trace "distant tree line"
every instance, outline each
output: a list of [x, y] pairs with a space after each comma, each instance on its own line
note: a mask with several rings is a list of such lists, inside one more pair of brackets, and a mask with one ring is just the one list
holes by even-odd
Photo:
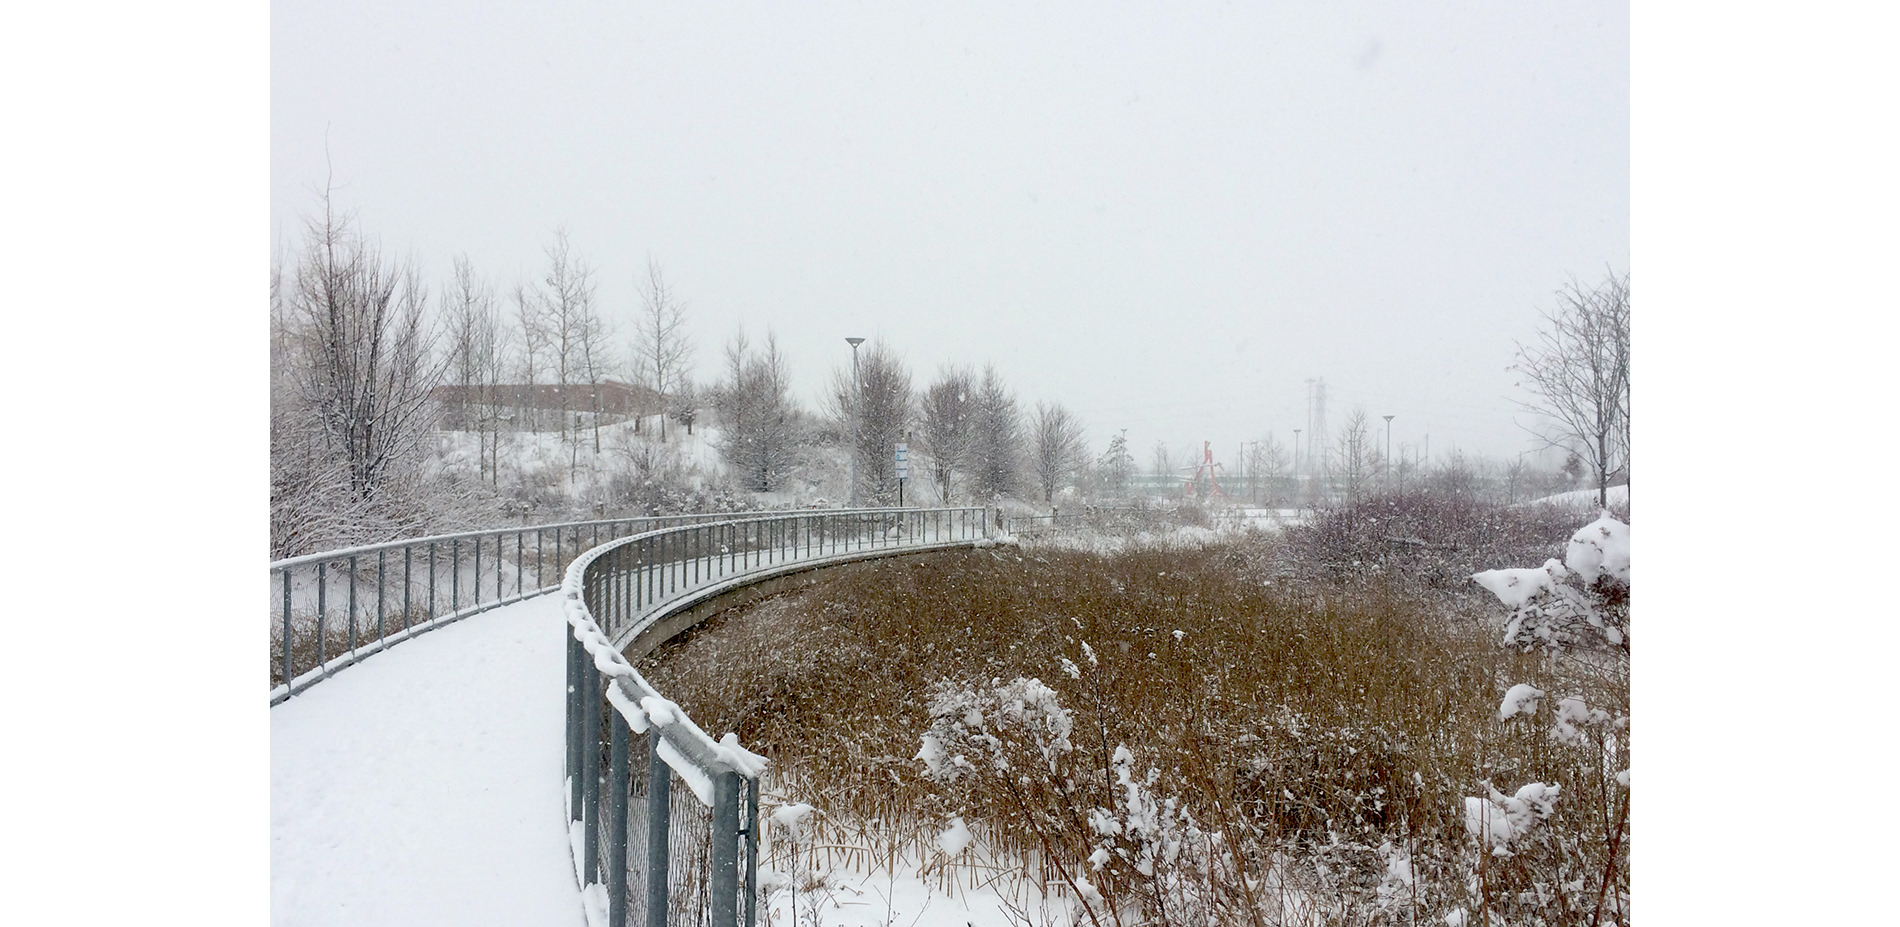
[[[808, 412], [793, 393], [791, 368], [772, 331], [756, 342], [739, 329], [727, 340], [714, 378], [696, 382], [686, 300], [650, 258], [621, 327], [598, 305], [595, 270], [558, 227], [544, 248], [542, 269], [504, 292], [459, 255], [435, 304], [413, 262], [387, 257], [350, 216], [337, 214], [326, 192], [293, 257], [271, 274], [271, 529], [273, 557], [573, 509], [578, 486], [609, 486], [601, 506], [657, 510], [746, 504], [706, 492], [779, 493], [835, 483], [839, 451], [848, 474], [840, 504], [887, 505], [898, 501], [897, 445], [911, 448], [907, 504], [996, 503], [1015, 498], [1050, 505], [1072, 497], [1099, 502], [1141, 491], [1183, 491], [1200, 455], [1183, 460], [1157, 441], [1145, 469], [1121, 430], [1095, 454], [1080, 419], [1059, 402], [1022, 403], [996, 366], [946, 363], [920, 385], [896, 347], [880, 339], [862, 347], [854, 366], [833, 369], [819, 412]], [[1600, 490], [1627, 476], [1629, 439], [1628, 274], [1591, 288], [1571, 284], [1534, 345], [1520, 346], [1516, 366], [1567, 465], [1560, 471], [1536, 471], [1521, 459], [1504, 465], [1452, 453], [1427, 467], [1404, 453], [1388, 461], [1363, 410], [1354, 410], [1307, 473], [1273, 434], [1247, 443], [1215, 473], [1228, 499], [1274, 505], [1353, 504], [1375, 494], [1407, 491], [1472, 494], [1513, 502], [1590, 482]], [[691, 434], [705, 411], [717, 425], [709, 440], [725, 465], [724, 489], [687, 480], [667, 455], [674, 424]], [[530, 484], [514, 446], [525, 433], [558, 433], [566, 485]], [[472, 437], [473, 457], [438, 455], [441, 428]], [[630, 417], [636, 440], [605, 443], [602, 428]], [[601, 460], [611, 460], [612, 480], [587, 482]]]

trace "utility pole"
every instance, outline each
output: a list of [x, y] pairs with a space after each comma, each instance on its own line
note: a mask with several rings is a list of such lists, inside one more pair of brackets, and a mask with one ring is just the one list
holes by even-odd
[[1391, 414], [1386, 414], [1382, 416], [1386, 424], [1385, 471], [1385, 483], [1389, 491], [1391, 485], [1391, 436], [1390, 425], [1395, 416]]
[[1293, 432], [1295, 439], [1294, 455], [1292, 464], [1293, 490], [1293, 500], [1296, 508], [1299, 504], [1299, 500], [1302, 495], [1300, 481], [1300, 437], [1302, 429], [1294, 428]]
[[1259, 440], [1248, 442], [1247, 470], [1249, 485], [1249, 494], [1250, 504], [1258, 505], [1258, 484]]
[[846, 340], [852, 349], [853, 365], [853, 393], [850, 399], [851, 415], [851, 446], [849, 450], [849, 503], [854, 509], [859, 505], [859, 492], [856, 474], [856, 459], [859, 453], [861, 442], [859, 415], [859, 405], [861, 401], [861, 386], [859, 378], [858, 347], [865, 339], [861, 337], [847, 337]]

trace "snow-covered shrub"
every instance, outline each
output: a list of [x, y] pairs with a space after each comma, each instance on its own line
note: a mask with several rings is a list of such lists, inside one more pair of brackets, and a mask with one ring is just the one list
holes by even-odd
[[[1558, 699], [1546, 717], [1541, 710], [1547, 691], [1523, 682], [1510, 686], [1499, 705], [1497, 718], [1503, 732], [1520, 750], [1549, 753], [1576, 784], [1579, 797], [1599, 801], [1587, 824], [1557, 837], [1538, 825], [1551, 821], [1562, 786], [1536, 781], [1507, 796], [1483, 782], [1488, 795], [1463, 799], [1465, 825], [1477, 855], [1470, 870], [1479, 908], [1491, 914], [1494, 905], [1535, 922], [1554, 923], [1571, 919], [1596, 923], [1607, 913], [1615, 922], [1626, 922], [1628, 785], [1628, 686], [1630, 566], [1630, 527], [1606, 511], [1570, 536], [1563, 561], [1552, 559], [1539, 568], [1486, 570], [1471, 576], [1510, 610], [1501, 643], [1563, 659], [1569, 686], [1589, 687]], [[1506, 865], [1491, 858], [1512, 858]]]
[[[1180, 800], [1154, 791], [1161, 771], [1153, 766], [1138, 776], [1133, 752], [1126, 745], [1116, 747], [1109, 768], [1114, 780], [1109, 808], [1093, 803], [1076, 783], [1106, 771], [1081, 768], [1071, 736], [1075, 733], [1074, 714], [1059, 704], [1056, 692], [1036, 679], [1019, 677], [1006, 683], [998, 678], [983, 686], [941, 685], [930, 703], [931, 723], [916, 758], [924, 764], [926, 778], [947, 789], [956, 805], [973, 812], [1006, 813], [1037, 833], [1047, 881], [1062, 881], [1084, 903], [1087, 918], [1123, 903], [1194, 922], [1208, 922], [1208, 913], [1201, 897], [1209, 876], [1208, 855], [1215, 839], [1197, 827]], [[959, 815], [936, 843], [952, 856], [966, 846], [970, 836]], [[1078, 665], [1064, 657], [1064, 669], [1073, 679], [1082, 676]], [[1084, 651], [1094, 667], [1094, 654]]]
[[1096, 839], [1086, 862], [1106, 885], [1110, 877], [1119, 876], [1115, 881], [1132, 886], [1149, 907], [1192, 922], [1205, 919], [1202, 888], [1209, 873], [1208, 855], [1218, 840], [1198, 827], [1190, 814], [1175, 797], [1163, 797], [1154, 792], [1161, 771], [1151, 765], [1144, 776], [1135, 776], [1133, 754], [1125, 745], [1116, 747], [1111, 764], [1118, 795], [1111, 808], [1093, 807], [1088, 814], [1089, 827]]
[[1595, 521], [1578, 530], [1569, 540], [1564, 561], [1549, 559], [1542, 567], [1484, 570], [1470, 577], [1512, 610], [1503, 635], [1506, 644], [1551, 650], [1575, 648], [1629, 648], [1629, 527], [1606, 512]]
[[1307, 525], [1288, 528], [1276, 551], [1278, 564], [1297, 568], [1302, 579], [1359, 583], [1373, 577], [1389, 578], [1435, 591], [1460, 592], [1472, 572], [1501, 563], [1520, 561], [1561, 542], [1575, 524], [1568, 514], [1540, 508], [1516, 508], [1469, 498], [1429, 493], [1375, 496], [1357, 504], [1321, 509]]
[[1023, 764], [1025, 756], [1034, 756], [1034, 768], [1055, 773], [1060, 756], [1075, 749], [1068, 738], [1073, 728], [1073, 714], [1059, 705], [1055, 692], [1038, 679], [1019, 677], [1005, 684], [998, 678], [985, 687], [969, 688], [947, 683], [940, 686], [930, 705], [931, 725], [915, 758], [925, 763], [927, 776], [940, 783], [952, 783], [969, 774], [989, 770], [1005, 775]]
[[1531, 834], [1538, 824], [1549, 819], [1561, 790], [1559, 786], [1533, 782], [1523, 786], [1512, 796], [1504, 795], [1486, 782], [1487, 797], [1465, 797], [1464, 802], [1466, 832], [1476, 841], [1495, 855], [1506, 856], [1512, 843]]

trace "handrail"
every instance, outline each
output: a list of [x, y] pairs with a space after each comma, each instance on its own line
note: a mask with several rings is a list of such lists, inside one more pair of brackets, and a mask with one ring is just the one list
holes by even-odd
[[610, 519], [598, 519], [491, 529], [481, 529], [376, 543], [313, 553], [272, 561], [269, 568], [277, 570], [342, 558], [434, 542], [443, 542], [517, 531], [565, 529], [646, 521], [714, 521], [731, 518], [746, 513], [697, 513], [662, 516], [644, 516]]
[[[663, 641], [641, 635], [680, 612], [739, 587], [795, 571], [871, 557], [979, 544], [991, 535], [991, 512], [983, 507], [925, 509], [858, 509], [764, 515], [659, 529], [608, 542], [580, 554], [568, 567], [561, 585], [568, 637], [566, 801], [576, 867], [590, 922], [603, 907], [608, 927], [625, 927], [630, 903], [644, 901], [645, 925], [665, 927], [673, 884], [671, 778], [676, 773], [710, 814], [706, 878], [689, 886], [706, 908], [694, 911], [692, 921], [724, 927], [755, 924], [759, 779], [767, 761], [743, 748], [732, 733], [715, 741], [635, 670], [623, 651], [633, 645], [648, 651]], [[632, 734], [647, 734], [644, 892], [629, 893], [630, 801], [641, 786], [631, 764]], [[611, 707], [603, 737], [602, 701]], [[743, 880], [738, 869], [741, 845], [745, 860]]]
[[[588, 520], [441, 534], [315, 553], [273, 561], [269, 566], [272, 647], [270, 704], [275, 705], [374, 653], [470, 615], [556, 590], [567, 565], [581, 552], [602, 542], [658, 528], [746, 519], [745, 513], [699, 513]], [[841, 514], [876, 510], [844, 509], [821, 512]]]

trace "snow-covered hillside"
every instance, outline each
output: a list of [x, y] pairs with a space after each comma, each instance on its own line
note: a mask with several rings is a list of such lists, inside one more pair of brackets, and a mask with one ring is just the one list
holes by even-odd
[[[1528, 501], [1520, 505], [1549, 505], [1584, 509], [1597, 506], [1598, 492], [1595, 488], [1590, 488], [1551, 495]], [[1607, 487], [1607, 501], [1611, 507], [1627, 507], [1630, 500], [1630, 487], [1625, 485]]]

